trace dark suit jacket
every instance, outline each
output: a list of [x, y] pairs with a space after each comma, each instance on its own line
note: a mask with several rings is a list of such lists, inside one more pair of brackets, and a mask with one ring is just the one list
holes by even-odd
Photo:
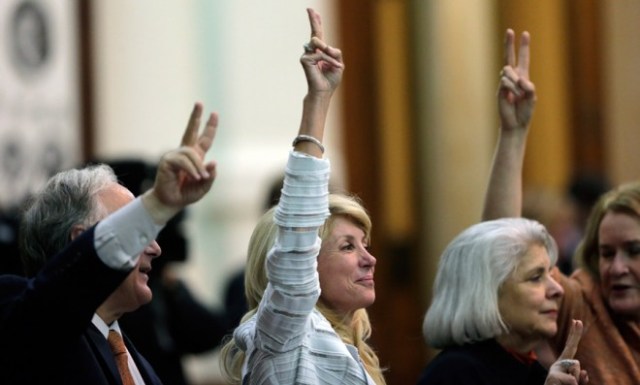
[[499, 345], [495, 340], [491, 339], [473, 344], [445, 349], [434, 358], [425, 369], [417, 385], [543, 385], [548, 372], [536, 361], [530, 365], [521, 362]]
[[[114, 270], [105, 265], [96, 254], [93, 241], [95, 227], [92, 227], [56, 256], [52, 258], [36, 277], [30, 279], [11, 275], [0, 276], [0, 384], [46, 384], [121, 385], [115, 362], [106, 340], [92, 324], [91, 320], [97, 308], [119, 285], [127, 276], [129, 272]], [[126, 345], [147, 384], [162, 384], [150, 366], [137, 352], [130, 342], [125, 338]]]

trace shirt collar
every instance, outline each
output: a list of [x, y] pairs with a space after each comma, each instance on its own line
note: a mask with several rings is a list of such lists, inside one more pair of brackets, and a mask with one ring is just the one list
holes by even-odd
[[118, 333], [122, 335], [119, 325], [117, 321], [114, 321], [111, 325], [107, 325], [98, 315], [94, 313], [92, 320], [93, 325], [98, 329], [105, 338], [106, 339], [108, 338], [108, 334], [110, 330], [114, 330], [118, 332]]

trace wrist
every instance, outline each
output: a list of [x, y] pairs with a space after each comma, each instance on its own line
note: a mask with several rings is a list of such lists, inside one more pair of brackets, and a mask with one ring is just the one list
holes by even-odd
[[518, 139], [526, 138], [528, 134], [529, 130], [529, 126], [523, 126], [511, 127], [507, 125], [502, 124], [499, 131], [499, 135], [503, 137], [509, 138]]
[[143, 205], [154, 222], [159, 225], [164, 225], [179, 212], [181, 208], [173, 207], [162, 203], [155, 193], [153, 188], [143, 194], [141, 198]]
[[314, 144], [320, 150], [321, 154], [324, 154], [325, 150], [324, 146], [320, 140], [310, 135], [300, 134], [293, 140], [292, 146], [295, 148], [297, 147], [298, 143], [303, 142], [308, 142]]
[[304, 98], [304, 102], [312, 102], [326, 104], [328, 105], [333, 95], [333, 90], [315, 91], [311, 91], [311, 90], [307, 92]]

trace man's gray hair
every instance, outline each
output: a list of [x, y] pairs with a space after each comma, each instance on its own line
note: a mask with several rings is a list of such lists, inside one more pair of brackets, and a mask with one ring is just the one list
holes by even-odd
[[22, 263], [27, 276], [33, 276], [43, 267], [47, 260], [59, 252], [70, 243], [74, 226], [81, 225], [88, 228], [106, 215], [106, 210], [98, 198], [98, 193], [106, 187], [117, 182], [117, 177], [109, 166], [102, 164], [89, 166], [81, 169], [74, 169], [63, 171], [53, 176], [46, 184], [42, 190], [30, 199], [22, 215], [19, 236]]

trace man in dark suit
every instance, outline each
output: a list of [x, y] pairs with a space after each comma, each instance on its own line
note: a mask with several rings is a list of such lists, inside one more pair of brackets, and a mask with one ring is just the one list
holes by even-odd
[[[153, 261], [153, 269], [149, 274], [148, 285], [153, 294], [151, 302], [137, 310], [126, 314], [118, 320], [120, 327], [135, 343], [137, 349], [154, 368], [162, 383], [174, 385], [188, 385], [190, 382], [183, 364], [183, 358], [211, 351], [220, 345], [226, 335], [231, 334], [247, 310], [244, 295], [243, 276], [235, 279], [227, 286], [224, 307], [209, 306], [197, 298], [190, 289], [188, 283], [178, 277], [174, 270], [175, 264], [187, 261], [189, 254], [189, 241], [184, 225], [189, 214], [187, 208], [172, 218], [158, 235], [157, 241], [162, 250], [162, 257]], [[120, 158], [114, 159], [98, 159], [91, 163], [106, 163], [113, 169], [120, 182], [136, 196], [145, 192], [153, 183], [157, 167], [140, 158]]]
[[154, 239], [164, 224], [187, 205], [197, 201], [209, 190], [215, 177], [215, 162], [204, 163], [204, 157], [212, 143], [217, 125], [217, 115], [211, 114], [203, 132], [198, 134], [203, 107], [196, 103], [180, 147], [164, 155], [160, 162], [153, 188], [137, 199], [117, 181], [111, 169], [104, 165], [63, 172], [53, 177], [34, 199], [24, 214], [20, 233], [23, 262], [28, 277], [0, 275], [0, 384], [128, 384], [161, 384], [152, 368], [125, 337], [126, 351], [124, 369], [119, 365], [106, 338], [112, 331], [121, 334], [117, 320], [123, 314], [134, 310], [151, 299], [151, 292], [146, 283], [153, 259], [159, 256], [161, 251]]

